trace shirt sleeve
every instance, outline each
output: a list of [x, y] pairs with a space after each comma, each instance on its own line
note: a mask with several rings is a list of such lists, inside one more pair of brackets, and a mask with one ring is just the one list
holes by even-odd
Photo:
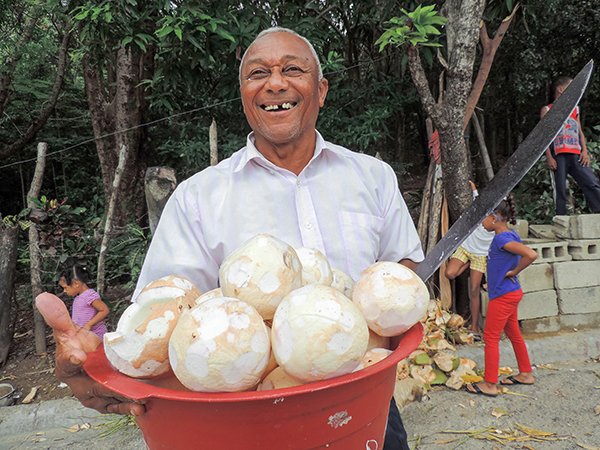
[[219, 266], [214, 260], [207, 246], [202, 233], [202, 227], [200, 214], [196, 207], [196, 201], [193, 190], [188, 189], [188, 185], [184, 182], [175, 191], [169, 199], [162, 213], [144, 261], [132, 300], [134, 301], [141, 290], [149, 283], [157, 279], [171, 274], [185, 277], [203, 292], [217, 287]]
[[504, 250], [504, 246], [508, 243], [515, 241], [520, 241], [520, 239], [519, 239], [512, 234], [514, 233], [507, 232], [506, 233], [502, 233], [496, 236], [498, 247]]
[[403, 259], [409, 259], [415, 262], [421, 262], [424, 258], [421, 243], [416, 229], [406, 204], [400, 192], [396, 176], [391, 167], [385, 164], [385, 176], [383, 182], [382, 189], [384, 193], [384, 220], [380, 236], [380, 254], [378, 260], [383, 261], [399, 261]]

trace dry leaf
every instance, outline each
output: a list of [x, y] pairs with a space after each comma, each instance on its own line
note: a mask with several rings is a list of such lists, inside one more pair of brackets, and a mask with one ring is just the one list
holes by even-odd
[[594, 408], [594, 412], [597, 416], [598, 415], [600, 414], [600, 405], [598, 405]]
[[591, 446], [578, 442], [577, 441], [576, 445], [586, 450], [600, 450], [600, 447]]
[[22, 401], [23, 404], [29, 404], [33, 400], [37, 393], [38, 389], [38, 387], [33, 387], [27, 395]]
[[553, 432], [549, 432], [529, 427], [526, 426], [518, 423], [515, 423], [516, 427], [520, 429], [523, 432], [530, 436], [542, 437], [543, 436], [554, 436], [557, 434]]
[[540, 369], [553, 370], [559, 370], [551, 364], [537, 364], [536, 367]]
[[498, 372], [500, 376], [501, 375], [512, 375], [513, 373], [513, 371], [511, 367], [500, 367]]
[[491, 413], [493, 417], [499, 418], [505, 415], [509, 415], [508, 411], [502, 408], [498, 407], [494, 407]]
[[476, 403], [474, 399], [473, 401], [472, 398], [469, 402], [470, 406], [473, 407], [477, 404]]
[[74, 433], [80, 431], [79, 424], [75, 424], [68, 428], [67, 429], [68, 432]]
[[468, 383], [475, 383], [479, 382], [483, 380], [483, 376], [466, 374], [461, 376], [463, 382]]

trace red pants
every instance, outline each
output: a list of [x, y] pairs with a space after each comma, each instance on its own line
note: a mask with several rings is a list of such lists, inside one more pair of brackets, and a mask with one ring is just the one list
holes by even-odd
[[488, 305], [484, 331], [485, 355], [485, 370], [484, 377], [485, 381], [496, 384], [498, 381], [499, 359], [499, 341], [503, 330], [511, 342], [514, 350], [520, 372], [531, 372], [532, 370], [526, 345], [520, 331], [518, 321], [518, 305], [524, 295], [520, 288], [519, 290], [507, 293], [490, 301]]

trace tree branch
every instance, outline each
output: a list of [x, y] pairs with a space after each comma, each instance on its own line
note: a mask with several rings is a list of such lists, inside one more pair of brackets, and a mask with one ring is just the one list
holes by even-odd
[[408, 65], [412, 80], [421, 98], [423, 107], [428, 116], [432, 118], [436, 128], [445, 127], [442, 123], [443, 118], [429, 87], [428, 81], [420, 59], [419, 53], [417, 48], [411, 45], [407, 46], [408, 60]]
[[496, 52], [504, 37], [521, 4], [517, 3], [510, 15], [504, 18], [496, 32], [493, 39], [490, 39], [484, 22], [480, 28], [480, 41], [483, 48], [483, 53], [477, 76], [474, 82], [468, 99], [463, 122], [463, 129], [466, 128], [480, 97], [490, 72]]
[[57, 71], [50, 97], [46, 107], [42, 111], [38, 117], [31, 124], [23, 135], [17, 140], [11, 144], [3, 148], [0, 152], [0, 157], [3, 158], [21, 151], [23, 148], [34, 140], [38, 132], [43, 128], [55, 107], [62, 89], [68, 58], [68, 51], [70, 39], [70, 30], [67, 30], [63, 36], [58, 55], [58, 60]]

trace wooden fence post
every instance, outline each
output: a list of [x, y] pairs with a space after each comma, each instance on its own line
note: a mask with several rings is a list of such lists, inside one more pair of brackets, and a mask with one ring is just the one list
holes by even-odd
[[[32, 299], [42, 293], [41, 270], [41, 258], [39, 244], [39, 234], [36, 222], [32, 222], [29, 231], [30, 268], [31, 276]], [[45, 167], [45, 163], [47, 148], [47, 143], [40, 142], [37, 147], [37, 159], [34, 174], [27, 197], [27, 206], [33, 210], [36, 206], [34, 200], [38, 198], [40, 193]], [[46, 331], [44, 319], [33, 305], [35, 350], [38, 355], [46, 353]]]
[[117, 199], [119, 195], [119, 188], [127, 157], [128, 149], [127, 145], [121, 145], [118, 163], [113, 180], [112, 189], [108, 207], [107, 209], [103, 236], [102, 239], [98, 261], [97, 286], [98, 293], [102, 296], [104, 296], [105, 286], [105, 266], [106, 256], [112, 232], [112, 223]]
[[213, 117], [211, 124], [209, 128], [209, 135], [210, 157], [210, 165], [213, 166], [218, 164], [218, 143], [217, 136], [218, 138], [217, 129], [217, 125], [215, 120]]

